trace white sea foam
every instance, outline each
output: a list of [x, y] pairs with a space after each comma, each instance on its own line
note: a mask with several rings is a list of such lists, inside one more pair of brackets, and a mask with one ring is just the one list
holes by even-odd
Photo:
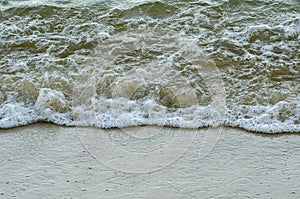
[[[217, 3], [206, 0], [191, 5], [183, 2], [145, 1], [98, 1], [76, 2], [50, 0], [52, 1], [8, 1], [7, 5], [1, 5], [0, 26], [0, 128], [9, 128], [39, 121], [46, 121], [69, 126], [94, 126], [105, 128], [144, 125], [154, 125], [193, 128], [223, 125], [240, 127], [254, 131], [273, 133], [300, 131], [300, 100], [299, 51], [300, 25], [297, 16], [297, 5], [286, 5], [284, 1], [278, 1], [273, 7], [271, 2], [262, 4], [259, 10], [253, 5], [244, 6], [235, 1], [221, 1]], [[215, 70], [209, 70], [203, 57], [207, 58]], [[292, 11], [287, 13], [284, 7], [289, 7]], [[228, 101], [224, 107], [224, 98]]]

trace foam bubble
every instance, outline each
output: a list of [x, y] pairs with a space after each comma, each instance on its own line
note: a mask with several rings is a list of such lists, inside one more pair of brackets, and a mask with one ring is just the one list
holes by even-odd
[[60, 92], [52, 89], [46, 88], [44, 88], [40, 89], [39, 95], [35, 104], [36, 109], [42, 113], [45, 113], [46, 111], [55, 112], [65, 112], [67, 108], [67, 102], [64, 95]]

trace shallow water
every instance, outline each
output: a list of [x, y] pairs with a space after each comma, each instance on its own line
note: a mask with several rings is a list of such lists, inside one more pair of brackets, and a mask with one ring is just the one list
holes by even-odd
[[133, 0], [121, 1], [90, 1], [84, 3], [73, 1], [0, 1], [0, 128], [8, 128], [40, 121], [44, 121], [73, 126], [96, 126], [105, 128], [146, 125], [172, 126], [190, 128], [224, 125], [262, 132], [300, 132], [300, 126], [300, 5], [297, 0], [283, 1], [222, 0], [217, 2], [208, 0], [190, 1], [139, 1]]

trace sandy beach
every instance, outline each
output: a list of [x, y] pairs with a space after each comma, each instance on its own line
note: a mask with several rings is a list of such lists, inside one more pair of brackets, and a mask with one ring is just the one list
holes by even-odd
[[[299, 134], [264, 135], [251, 133], [240, 129], [227, 128], [192, 130], [156, 127], [150, 126], [107, 130], [92, 128], [72, 128], [43, 123], [0, 131], [0, 198], [283, 198], [299, 198], [300, 194], [299, 184], [300, 180], [300, 150], [299, 146], [300, 140]], [[188, 138], [179, 142], [184, 136]]]

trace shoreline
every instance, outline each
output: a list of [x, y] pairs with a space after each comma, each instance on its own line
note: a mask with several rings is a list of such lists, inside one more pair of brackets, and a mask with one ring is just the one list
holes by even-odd
[[60, 127], [71, 128], [92, 128], [104, 130], [114, 130], [118, 129], [129, 128], [150, 127], [160, 127], [176, 129], [198, 130], [203, 130], [211, 128], [223, 128], [237, 130], [245, 131], [247, 133], [253, 134], [258, 136], [267, 137], [272, 137], [290, 135], [300, 135], [300, 132], [272, 132], [254, 131], [250, 130], [240, 127], [235, 127], [223, 125], [215, 127], [208, 127], [190, 128], [186, 128], [170, 126], [147, 125], [133, 126], [123, 127], [119, 127], [105, 128], [90, 126], [72, 126], [57, 124], [50, 122], [40, 121], [42, 122], [36, 122], [18, 126], [7, 128], [0, 128], [0, 134], [2, 130], [3, 131], [8, 131], [14, 129], [20, 129], [32, 126], [39, 125], [47, 125], [51, 126], [51, 125]]

